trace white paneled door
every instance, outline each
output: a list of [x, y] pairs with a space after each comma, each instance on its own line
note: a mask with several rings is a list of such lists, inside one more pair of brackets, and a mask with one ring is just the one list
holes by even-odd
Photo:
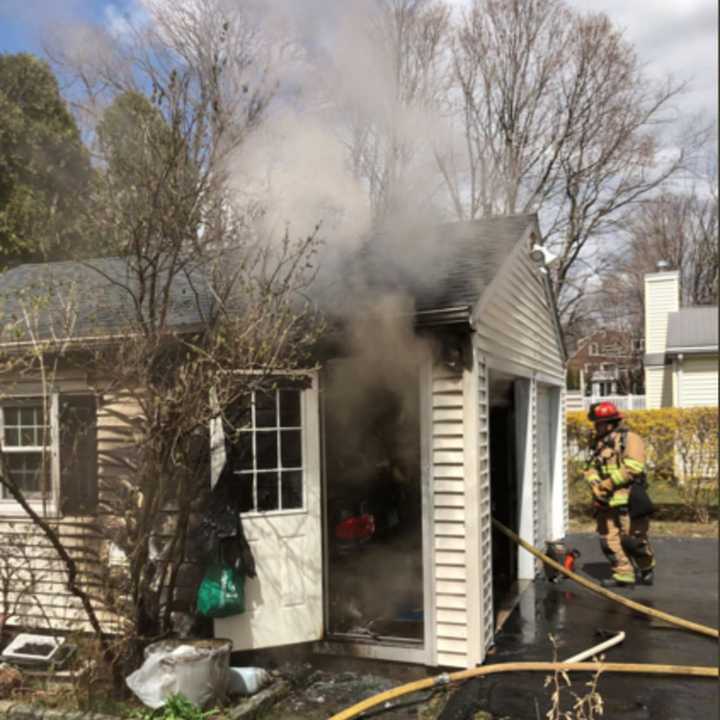
[[313, 377], [311, 387], [278, 389], [262, 395], [253, 393], [247, 422], [239, 434], [239, 440], [247, 449], [237, 467], [233, 468], [243, 509], [242, 524], [256, 562], [257, 578], [245, 580], [246, 611], [242, 614], [216, 620], [214, 624], [215, 637], [232, 639], [234, 650], [253, 649], [318, 640], [323, 637], [322, 525], [321, 521], [319, 443], [319, 415], [317, 377]]

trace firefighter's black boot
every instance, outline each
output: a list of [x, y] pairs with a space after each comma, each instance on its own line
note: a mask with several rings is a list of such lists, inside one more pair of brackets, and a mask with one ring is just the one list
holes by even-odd
[[620, 587], [633, 588], [635, 585], [635, 577], [628, 574], [624, 574], [613, 573], [612, 577], [608, 579], [603, 579], [601, 584], [604, 587], [610, 588], [615, 587]]
[[638, 577], [638, 581], [642, 584], [648, 586], [652, 586], [654, 583], [654, 571], [652, 568], [644, 571], [640, 571]]

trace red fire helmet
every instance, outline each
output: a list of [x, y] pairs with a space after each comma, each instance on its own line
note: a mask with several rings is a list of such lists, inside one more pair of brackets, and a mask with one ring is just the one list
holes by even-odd
[[588, 414], [588, 419], [593, 422], [597, 422], [622, 420], [623, 416], [614, 403], [607, 401], [602, 401], [600, 402], [594, 403], [590, 406]]

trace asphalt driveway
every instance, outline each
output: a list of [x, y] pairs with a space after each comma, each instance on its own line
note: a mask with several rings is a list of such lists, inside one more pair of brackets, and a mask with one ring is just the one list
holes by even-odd
[[[634, 612], [620, 605], [590, 592], [566, 579], [556, 584], [541, 579], [528, 589], [496, 639], [496, 647], [486, 663], [553, 659], [553, 648], [547, 636], [554, 635], [558, 648], [558, 659], [565, 659], [600, 642], [595, 630], [624, 630], [627, 636], [623, 644], [607, 651], [607, 661], [718, 666], [719, 657], [717, 640], [687, 631]], [[617, 591], [638, 602], [711, 627], [718, 627], [718, 539], [662, 538], [653, 541], [658, 564], [654, 585]], [[599, 687], [605, 706], [604, 719], [661, 720], [710, 719], [720, 717], [720, 695], [717, 681], [709, 679], [656, 676], [607, 674], [600, 678]], [[543, 674], [515, 673], [471, 681], [457, 692], [440, 716], [445, 720], [472, 718], [481, 709], [497, 719], [543, 720], [550, 704]], [[596, 580], [609, 576], [609, 571], [594, 535], [568, 535], [567, 544], [582, 551], [575, 569]], [[589, 675], [582, 675], [572, 684], [575, 692], [584, 695]]]

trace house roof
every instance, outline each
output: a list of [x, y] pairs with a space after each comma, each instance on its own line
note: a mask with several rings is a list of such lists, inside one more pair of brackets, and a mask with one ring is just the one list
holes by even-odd
[[[432, 227], [408, 228], [401, 232], [384, 233], [370, 238], [347, 265], [350, 269], [340, 282], [351, 287], [346, 301], [352, 302], [366, 291], [371, 298], [380, 292], [393, 291], [405, 293], [413, 299], [416, 314], [471, 308], [479, 299], [512, 251], [538, 221], [535, 214], [490, 217], [478, 220], [450, 223]], [[330, 294], [325, 287], [323, 295]]]
[[718, 306], [698, 306], [683, 308], [668, 315], [667, 351], [671, 353], [682, 352], [696, 352], [706, 350], [718, 350]]
[[[434, 323], [442, 316], [446, 322], [467, 321], [471, 310], [516, 247], [537, 224], [536, 214], [490, 217], [485, 219], [391, 232], [371, 238], [323, 284], [315, 288], [315, 299], [327, 310], [343, 315], [343, 306], [354, 305], [389, 291], [405, 293], [413, 300], [415, 313]], [[46, 297], [41, 311], [37, 313], [39, 336], [55, 335], [83, 337], [118, 333], [136, 325], [134, 299], [138, 296], [135, 273], [129, 270], [129, 260], [115, 257], [81, 262], [62, 262], [21, 265], [0, 275], [0, 320], [6, 328], [22, 315], [23, 297]], [[175, 329], [187, 328], [199, 322], [212, 303], [209, 284], [197, 271], [190, 277], [176, 277], [172, 287], [168, 327]], [[60, 332], [67, 324], [65, 309], [70, 305], [77, 311], [71, 334]], [[5, 341], [21, 341], [27, 337], [5, 333]]]
[[[129, 261], [124, 258], [113, 257], [79, 262], [59, 262], [21, 265], [0, 274], [0, 320], [4, 342], [21, 342], [29, 339], [24, 313], [28, 313], [36, 336], [41, 339], [75, 337], [103, 336], [127, 330], [137, 324], [135, 302], [140, 297], [137, 274], [131, 271]], [[171, 289], [167, 326], [174, 329], [191, 326], [198, 323], [211, 304], [208, 283], [197, 273], [175, 276]]]

